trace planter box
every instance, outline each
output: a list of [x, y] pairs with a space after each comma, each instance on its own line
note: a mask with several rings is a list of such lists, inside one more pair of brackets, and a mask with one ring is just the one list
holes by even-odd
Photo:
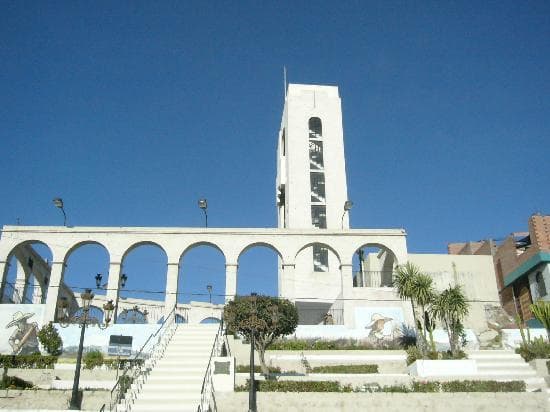
[[426, 377], [433, 376], [452, 376], [473, 375], [477, 374], [477, 365], [475, 360], [463, 359], [465, 360], [418, 360], [416, 361], [408, 367], [409, 373], [412, 376]]

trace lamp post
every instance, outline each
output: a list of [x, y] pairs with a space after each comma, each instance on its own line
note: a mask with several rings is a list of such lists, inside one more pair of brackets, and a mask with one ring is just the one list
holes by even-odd
[[344, 211], [341, 218], [341, 226], [342, 230], [344, 228], [343, 224], [343, 220], [346, 213], [347, 212], [352, 209], [353, 203], [353, 202], [349, 200], [346, 200], [344, 204]]
[[257, 412], [256, 392], [255, 381], [255, 375], [254, 371], [255, 367], [254, 362], [254, 356], [255, 334], [255, 325], [257, 314], [256, 300], [257, 294], [253, 292], [251, 295], [251, 300], [253, 307], [251, 319], [250, 354], [250, 376], [249, 380], [250, 384], [249, 391], [249, 408], [248, 412]]
[[212, 294], [212, 290], [213, 288], [211, 284], [208, 284], [206, 287], [207, 290], [209, 294], [209, 302], [211, 305], [212, 301], [212, 297], [211, 299]]
[[201, 210], [202, 209], [205, 215], [205, 228], [209, 227], [208, 226], [208, 222], [207, 207], [207, 200], [204, 198], [200, 199], [199, 198], [198, 205]]
[[114, 308], [112, 300], [103, 305], [104, 313], [104, 323], [100, 322], [97, 318], [89, 316], [90, 305], [94, 295], [90, 289], [86, 289], [81, 295], [82, 303], [82, 314], [69, 316], [69, 305], [66, 298], [62, 298], [59, 307], [59, 322], [62, 327], [67, 327], [71, 324], [78, 324], [81, 329], [80, 338], [77, 356], [75, 372], [69, 409], [74, 410], [80, 410], [80, 401], [78, 393], [81, 365], [83, 350], [83, 346], [86, 326], [89, 324], [96, 324], [102, 329], [108, 328]]
[[62, 198], [54, 198], [53, 201], [54, 205], [62, 211], [64, 218], [64, 226], [67, 226], [66, 221], [67, 221], [66, 216], [66, 214], [64, 210], [64, 206]]

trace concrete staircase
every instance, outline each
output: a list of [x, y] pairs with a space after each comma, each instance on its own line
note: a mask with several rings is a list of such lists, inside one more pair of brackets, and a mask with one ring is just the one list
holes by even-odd
[[539, 390], [546, 391], [546, 383], [543, 377], [538, 376], [535, 370], [527, 363], [523, 359], [520, 355], [508, 350], [480, 350], [478, 351], [472, 351], [468, 352], [468, 358], [476, 360], [478, 369], [475, 379], [488, 379], [500, 381], [522, 380], [526, 382], [527, 391], [534, 391]]
[[191, 411], [196, 412], [201, 399], [201, 388], [210, 357], [212, 348], [219, 325], [215, 324], [187, 325], [179, 324], [165, 351], [164, 355], [154, 367], [131, 408], [131, 412], [150, 411]]

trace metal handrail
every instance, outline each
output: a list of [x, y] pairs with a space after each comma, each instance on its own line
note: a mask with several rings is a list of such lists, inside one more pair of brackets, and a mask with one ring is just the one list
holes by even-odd
[[[201, 391], [201, 400], [197, 410], [199, 412], [216, 412], [217, 408], [215, 398], [214, 391], [212, 387], [212, 357], [219, 355], [220, 350], [220, 341], [227, 338], [226, 337], [223, 332], [224, 328], [223, 317], [222, 317], [212, 348], [206, 371], [203, 380]], [[225, 343], [226, 348], [228, 348], [226, 341], [221, 343]]]
[[[140, 349], [134, 356], [128, 367], [125, 367], [124, 372], [119, 377], [112, 389], [110, 395], [110, 403], [109, 407], [112, 412], [114, 405], [118, 404], [128, 389], [128, 386], [122, 394], [121, 384], [122, 380], [125, 380], [129, 378], [129, 371], [133, 368], [135, 368], [132, 378], [132, 383], [140, 374], [143, 375], [141, 369], [145, 364], [145, 358], [143, 364], [137, 366], [137, 362], [131, 362], [133, 361], [138, 361], [142, 355], [146, 346], [153, 338], [157, 336], [164, 327], [168, 328], [171, 323], [175, 324], [175, 315], [176, 305], [166, 317], [158, 329], [150, 335]], [[163, 349], [161, 338], [150, 350], [147, 358], [151, 359], [155, 350]], [[113, 394], [118, 387], [119, 391], [113, 402]], [[167, 340], [172, 336], [170, 335], [165, 340], [167, 345]], [[145, 374], [148, 370], [148, 367], [145, 372]]]

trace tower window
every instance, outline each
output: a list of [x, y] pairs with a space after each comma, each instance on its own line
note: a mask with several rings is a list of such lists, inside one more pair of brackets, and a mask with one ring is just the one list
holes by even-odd
[[323, 170], [324, 166], [323, 157], [323, 141], [309, 140], [309, 146], [310, 168], [312, 170]]
[[315, 272], [328, 272], [328, 248], [318, 245], [313, 245], [313, 266]]
[[283, 129], [281, 139], [281, 150], [282, 156], [285, 156], [286, 154], [286, 138], [285, 129]]
[[312, 205], [311, 208], [312, 222], [313, 226], [318, 228], [325, 229], [326, 229], [327, 225], [326, 218], [326, 206], [324, 205]]
[[311, 202], [318, 202], [325, 203], [325, 180], [324, 173], [314, 172], [310, 172], [311, 196]]
[[320, 118], [317, 117], [313, 117], [309, 119], [309, 138], [321, 138], [322, 136], [322, 124]]

